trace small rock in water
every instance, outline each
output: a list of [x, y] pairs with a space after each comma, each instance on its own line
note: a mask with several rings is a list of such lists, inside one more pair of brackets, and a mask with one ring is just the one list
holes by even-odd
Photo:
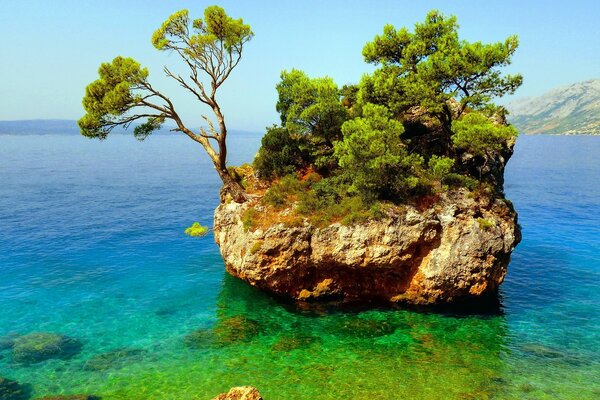
[[25, 400], [29, 398], [29, 391], [24, 384], [23, 386], [17, 382], [0, 376], [0, 400]]
[[82, 347], [81, 341], [62, 335], [51, 333], [39, 332], [18, 337], [14, 342], [12, 356], [14, 362], [28, 364], [35, 363], [54, 358], [66, 359], [78, 354]]
[[244, 386], [242, 387], [235, 387], [230, 389], [228, 393], [223, 393], [213, 398], [213, 400], [263, 400], [262, 396], [257, 389], [251, 386]]
[[96, 371], [104, 371], [113, 368], [120, 368], [127, 364], [137, 362], [141, 360], [146, 352], [141, 349], [132, 349], [122, 348], [99, 354], [86, 361], [83, 368], [87, 370]]

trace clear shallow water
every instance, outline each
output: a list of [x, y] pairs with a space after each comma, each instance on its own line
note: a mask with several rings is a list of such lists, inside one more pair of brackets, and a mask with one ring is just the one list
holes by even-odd
[[[128, 137], [115, 137], [103, 142], [68, 136], [0, 136], [0, 336], [8, 333], [57, 332], [83, 341], [83, 350], [70, 360], [50, 360], [29, 366], [13, 362], [10, 351], [0, 351], [0, 375], [32, 385], [33, 397], [66, 393], [94, 393], [106, 399], [207, 399], [236, 385], [256, 385], [267, 399], [439, 399], [600, 399], [600, 137], [521, 137], [507, 171], [506, 191], [519, 212], [524, 238], [515, 252], [501, 294], [501, 309], [496, 314], [467, 316], [387, 310], [362, 312], [304, 311], [280, 303], [226, 275], [219, 252], [211, 237], [196, 240], [183, 235], [183, 229], [196, 220], [209, 225], [218, 199], [219, 182], [199, 147], [185, 138], [155, 137], [141, 144]], [[96, 372], [85, 367], [88, 359], [116, 349], [134, 349], [139, 351]], [[233, 138], [233, 163], [250, 160], [258, 145], [258, 136]], [[185, 336], [199, 329], [201, 333], [194, 349], [186, 345]]]

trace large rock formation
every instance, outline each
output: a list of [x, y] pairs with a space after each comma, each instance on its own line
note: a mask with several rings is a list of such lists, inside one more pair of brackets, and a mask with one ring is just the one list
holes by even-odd
[[337, 223], [323, 228], [311, 225], [306, 219], [302, 226], [287, 226], [283, 223], [276, 223], [264, 229], [249, 230], [244, 227], [242, 218], [248, 207], [253, 207], [255, 203], [222, 203], [215, 211], [214, 232], [229, 273], [265, 290], [298, 300], [339, 300], [344, 302], [367, 301], [418, 304], [437, 304], [494, 293], [505, 276], [511, 253], [520, 240], [516, 213], [509, 202], [498, 196], [477, 196], [463, 188], [441, 195], [427, 207], [402, 206], [393, 214], [384, 219], [348, 226]]

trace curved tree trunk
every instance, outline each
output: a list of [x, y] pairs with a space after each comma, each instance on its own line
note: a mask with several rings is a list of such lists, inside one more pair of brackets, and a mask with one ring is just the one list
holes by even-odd
[[243, 203], [249, 200], [249, 197], [246, 192], [239, 182], [236, 181], [231, 175], [227, 169], [217, 169], [218, 174], [223, 182], [223, 186], [221, 190], [221, 202], [224, 202], [228, 194], [236, 203]]

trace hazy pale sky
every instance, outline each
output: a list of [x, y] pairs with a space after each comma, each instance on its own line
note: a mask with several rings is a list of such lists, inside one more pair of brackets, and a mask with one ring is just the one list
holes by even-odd
[[339, 85], [358, 82], [362, 74], [373, 69], [361, 59], [362, 45], [381, 32], [384, 24], [412, 27], [416, 21], [422, 21], [429, 10], [434, 9], [458, 16], [461, 37], [468, 40], [499, 41], [511, 34], [517, 34], [521, 42], [509, 71], [523, 73], [525, 82], [514, 97], [536, 96], [555, 87], [600, 76], [600, 0], [542, 1], [513, 0], [379, 1], [287, 1], [202, 1], [156, 0], [101, 1], [85, 0], [0, 0], [0, 55], [0, 120], [51, 118], [78, 119], [83, 113], [81, 102], [85, 86], [96, 78], [99, 64], [120, 55], [133, 57], [150, 70], [150, 79], [154, 86], [172, 97], [190, 125], [200, 125], [199, 114], [209, 112], [162, 74], [162, 65], [180, 65], [176, 55], [155, 51], [150, 42], [151, 34], [173, 12], [183, 8], [189, 9], [192, 18], [200, 17], [206, 5], [219, 4], [234, 18], [241, 17], [252, 26], [255, 36], [245, 49], [244, 58], [222, 89], [219, 98], [230, 128], [258, 131], [278, 121], [275, 106], [276, 96], [275, 87], [282, 69], [300, 68], [312, 76], [330, 75]]

